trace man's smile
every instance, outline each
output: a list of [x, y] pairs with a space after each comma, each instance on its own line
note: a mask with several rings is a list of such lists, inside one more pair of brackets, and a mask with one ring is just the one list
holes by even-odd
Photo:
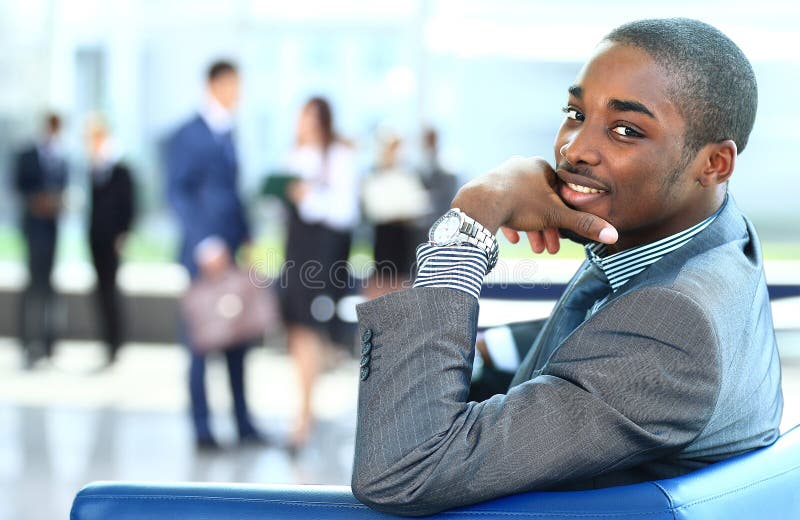
[[605, 190], [600, 190], [589, 187], [576, 184], [572, 183], [566, 183], [568, 187], [575, 191], [582, 193], [605, 193]]
[[559, 180], [558, 185], [558, 192], [564, 202], [575, 208], [595, 201], [608, 195], [610, 190], [609, 188], [596, 179], [583, 175], [570, 172], [561, 168], [556, 171]]

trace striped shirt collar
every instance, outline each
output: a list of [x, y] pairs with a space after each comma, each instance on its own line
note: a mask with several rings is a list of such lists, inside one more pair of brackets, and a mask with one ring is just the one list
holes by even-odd
[[629, 249], [607, 256], [607, 245], [594, 242], [585, 245], [587, 259], [601, 269], [606, 276], [614, 292], [624, 285], [632, 278], [659, 260], [665, 255], [678, 249], [683, 246], [712, 223], [727, 204], [727, 194], [726, 199], [718, 210], [710, 216], [689, 228], [667, 237], [654, 242]]

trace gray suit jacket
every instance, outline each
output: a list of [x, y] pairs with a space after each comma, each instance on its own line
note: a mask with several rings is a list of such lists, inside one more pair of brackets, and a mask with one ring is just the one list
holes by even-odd
[[585, 489], [671, 477], [773, 442], [777, 438], [782, 406], [779, 363], [759, 243], [752, 226], [730, 200], [715, 221], [681, 249], [667, 255], [627, 283], [558, 346], [552, 354], [534, 365], [526, 358], [509, 392], [481, 402], [467, 402], [478, 313], [478, 301], [463, 292], [440, 288], [409, 289], [358, 306], [360, 327], [365, 339], [359, 395], [355, 459], [352, 486], [356, 497], [375, 509], [399, 514], [423, 515], [500, 496], [537, 489]]

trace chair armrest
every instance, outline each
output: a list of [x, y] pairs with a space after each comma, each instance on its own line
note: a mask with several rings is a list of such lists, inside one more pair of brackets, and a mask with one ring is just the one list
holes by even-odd
[[[232, 484], [153, 484], [100, 482], [88, 485], [78, 493], [73, 504], [71, 520], [225, 520], [345, 519], [350, 520], [393, 518], [392, 516], [374, 511], [357, 501], [347, 486], [279, 486]], [[478, 519], [485, 520], [517, 518], [534, 518], [538, 520], [588, 518], [623, 519], [674, 520], [669, 502], [661, 490], [650, 482], [631, 486], [567, 493], [539, 492], [516, 495], [442, 513], [428, 518], [446, 518], [464, 520]]]
[[[785, 434], [772, 446], [717, 463], [692, 473], [671, 479], [595, 490], [568, 492], [535, 492], [516, 495], [441, 513], [428, 518], [468, 520], [518, 519], [559, 520], [590, 518], [597, 520], [715, 520], [722, 518], [800, 518], [800, 426]], [[276, 486], [237, 484], [170, 484], [99, 482], [84, 487], [74, 499], [70, 520], [194, 520], [351, 519], [383, 519], [391, 516], [373, 511], [359, 502], [347, 487], [321, 486]]]

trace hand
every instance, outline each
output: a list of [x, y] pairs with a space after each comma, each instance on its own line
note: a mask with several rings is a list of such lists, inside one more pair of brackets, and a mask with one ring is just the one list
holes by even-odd
[[225, 244], [221, 239], [215, 237], [213, 238], [207, 238], [195, 247], [195, 257], [200, 272], [203, 277], [211, 279], [218, 278], [234, 267], [234, 260], [230, 252]]
[[114, 248], [118, 255], [121, 255], [127, 241], [128, 235], [127, 233], [120, 233], [116, 238], [114, 242]]
[[53, 218], [59, 213], [62, 207], [62, 200], [59, 194], [44, 192], [35, 194], [30, 197], [28, 202], [31, 213], [35, 216], [41, 218]]
[[[528, 239], [532, 251], [537, 254], [543, 253], [546, 249], [549, 254], [556, 254], [560, 249], [560, 234], [558, 228], [547, 228], [541, 231], [529, 231], [524, 233]], [[501, 227], [500, 229], [512, 245], [518, 243], [520, 239], [520, 235], [518, 231], [505, 227]]]
[[294, 181], [289, 183], [286, 189], [287, 198], [294, 204], [297, 205], [305, 198], [312, 188], [311, 184], [305, 181]]
[[494, 234], [502, 225], [505, 234], [513, 244], [519, 240], [518, 230], [526, 233], [535, 252], [541, 252], [545, 249], [552, 253], [558, 250], [558, 228], [565, 228], [591, 240], [611, 244], [617, 242], [618, 236], [616, 229], [603, 219], [594, 215], [569, 208], [556, 193], [556, 173], [544, 159], [537, 157], [528, 158], [515, 156], [501, 164], [492, 171], [468, 183], [459, 190], [452, 203], [452, 207], [458, 207]]

